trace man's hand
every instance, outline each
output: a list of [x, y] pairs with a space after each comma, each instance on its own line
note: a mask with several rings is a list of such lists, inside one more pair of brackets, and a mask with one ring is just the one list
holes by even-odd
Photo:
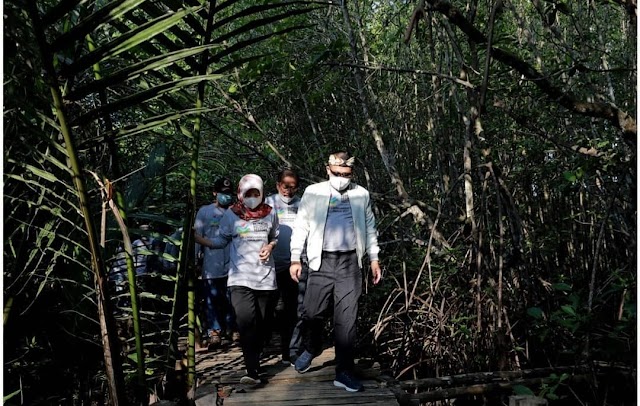
[[379, 261], [371, 261], [370, 265], [371, 267], [373, 282], [374, 285], [378, 284], [382, 278], [382, 272], [379, 263]]
[[301, 262], [292, 262], [290, 266], [290, 275], [292, 279], [293, 280], [297, 283], [299, 282], [300, 274], [301, 276], [302, 267]]

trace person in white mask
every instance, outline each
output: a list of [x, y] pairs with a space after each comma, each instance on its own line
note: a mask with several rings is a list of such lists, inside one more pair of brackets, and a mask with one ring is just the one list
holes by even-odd
[[326, 168], [329, 180], [309, 186], [304, 192], [294, 224], [291, 240], [291, 257], [290, 276], [295, 282], [299, 281], [302, 271], [301, 255], [306, 247], [309, 270], [303, 305], [302, 330], [304, 352], [296, 359], [295, 368], [301, 374], [310, 368], [313, 358], [321, 353], [324, 322], [323, 314], [332, 309], [336, 360], [336, 375], [334, 385], [352, 392], [364, 390], [362, 384], [354, 375], [354, 351], [356, 340], [356, 323], [358, 308], [358, 300], [362, 291], [362, 271], [364, 255], [368, 255], [374, 285], [381, 281], [381, 269], [379, 264], [377, 234], [369, 192], [352, 181], [355, 159], [346, 152], [338, 152], [330, 155]]
[[237, 197], [238, 201], [225, 212], [220, 223], [219, 234], [207, 242], [210, 248], [221, 248], [230, 243], [230, 265], [227, 284], [231, 294], [231, 302], [235, 312], [236, 321], [240, 334], [240, 343], [247, 372], [239, 382], [249, 385], [256, 385], [261, 382], [259, 371], [260, 354], [265, 343], [267, 327], [270, 323], [276, 290], [276, 280], [275, 263], [271, 253], [278, 241], [279, 229], [278, 217], [272, 207], [264, 202], [263, 181], [257, 174], [247, 174], [239, 181]]
[[299, 329], [297, 325], [299, 314], [298, 316], [299, 295], [304, 298], [304, 280], [299, 284], [292, 280], [289, 273], [290, 264], [290, 241], [293, 224], [300, 204], [300, 199], [297, 195], [299, 180], [297, 173], [290, 169], [286, 168], [279, 171], [276, 178], [276, 185], [277, 193], [267, 197], [266, 202], [275, 209], [279, 222], [279, 242], [272, 254], [275, 261], [279, 298], [275, 313], [274, 328], [279, 330], [281, 341], [281, 351], [282, 363], [288, 365], [299, 355], [298, 350], [300, 339]]

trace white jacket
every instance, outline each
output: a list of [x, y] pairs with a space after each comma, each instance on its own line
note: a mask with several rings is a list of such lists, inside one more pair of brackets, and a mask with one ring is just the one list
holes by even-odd
[[[299, 261], [306, 241], [307, 254], [310, 269], [317, 271], [320, 267], [325, 227], [331, 193], [331, 187], [328, 181], [308, 186], [303, 195], [293, 227], [291, 239], [291, 262]], [[367, 252], [370, 261], [378, 260], [379, 249], [374, 215], [372, 211], [369, 192], [364, 188], [351, 182], [347, 191], [349, 198], [356, 238], [356, 249], [359, 265], [362, 269], [362, 259]]]

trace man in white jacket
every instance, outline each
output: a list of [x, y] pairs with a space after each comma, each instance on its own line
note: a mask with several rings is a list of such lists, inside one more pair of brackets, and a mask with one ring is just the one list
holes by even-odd
[[352, 182], [354, 158], [344, 151], [330, 155], [326, 169], [330, 180], [309, 186], [304, 192], [294, 224], [291, 239], [291, 260], [290, 273], [293, 280], [298, 281], [302, 268], [300, 257], [305, 246], [309, 263], [309, 273], [304, 301], [303, 326], [302, 330], [304, 351], [296, 360], [295, 369], [302, 374], [309, 369], [313, 358], [321, 353], [323, 316], [333, 305], [334, 334], [336, 353], [336, 377], [334, 385], [352, 392], [362, 391], [363, 387], [360, 381], [353, 375], [358, 301], [362, 291], [362, 263], [364, 255], [368, 255], [375, 285], [382, 279], [378, 256], [379, 250], [375, 220], [368, 191]]

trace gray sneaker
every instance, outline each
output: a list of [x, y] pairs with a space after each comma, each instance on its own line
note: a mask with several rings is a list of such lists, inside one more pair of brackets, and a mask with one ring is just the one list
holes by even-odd
[[243, 384], [250, 386], [255, 386], [261, 383], [261, 382], [260, 378], [256, 376], [256, 377], [249, 375], [245, 375], [240, 379], [240, 383]]

